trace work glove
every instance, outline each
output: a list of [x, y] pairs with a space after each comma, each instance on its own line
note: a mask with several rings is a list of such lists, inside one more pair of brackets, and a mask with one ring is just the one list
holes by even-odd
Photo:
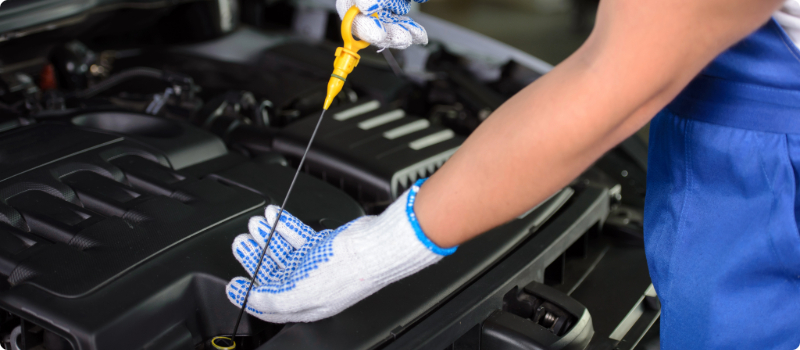
[[[413, 44], [420, 44], [424, 45], [428, 43], [427, 33], [423, 27], [406, 15], [410, 8], [410, 0], [337, 0], [337, 11], [342, 19], [346, 12], [353, 6], [357, 6], [361, 13], [355, 17], [352, 27], [352, 31], [358, 38], [382, 49], [387, 48], [404, 49]], [[422, 4], [428, 0], [413, 0]], [[371, 16], [377, 13], [377, 18]]]
[[[412, 274], [436, 262], [455, 251], [456, 247], [446, 249], [439, 247], [427, 238], [417, 222], [413, 207], [421, 179], [380, 215], [361, 217], [334, 230], [315, 231], [287, 212], [282, 214], [248, 300], [246, 312], [265, 321], [276, 323], [316, 321], [338, 313], [393, 282]], [[235, 239], [232, 248], [235, 257], [249, 274], [251, 278], [236, 277], [227, 285], [226, 292], [230, 301], [241, 308], [262, 250], [280, 208], [271, 205], [267, 207], [264, 217], [252, 217], [249, 223], [250, 234], [242, 234]]]

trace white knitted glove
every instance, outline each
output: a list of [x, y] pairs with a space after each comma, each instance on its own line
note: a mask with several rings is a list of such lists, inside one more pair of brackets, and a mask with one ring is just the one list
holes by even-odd
[[[337, 0], [337, 11], [342, 19], [346, 12], [353, 6], [357, 6], [361, 12], [354, 20], [352, 31], [357, 37], [383, 49], [387, 48], [404, 49], [413, 44], [428, 44], [427, 34], [424, 28], [406, 15], [409, 11], [410, 0]], [[419, 3], [423, 3], [429, 0], [413, 0]], [[370, 17], [373, 13], [378, 13], [378, 18]]]
[[[425, 236], [416, 220], [413, 205], [422, 180], [414, 185], [380, 215], [361, 217], [337, 229], [317, 232], [286, 212], [282, 215], [248, 301], [247, 312], [265, 321], [279, 323], [316, 321], [336, 314], [391, 283], [410, 275], [436, 262], [455, 251], [456, 247], [445, 249], [438, 247]], [[250, 234], [238, 235], [233, 244], [234, 256], [252, 276], [266, 240], [279, 209], [275, 206], [267, 206], [265, 217], [252, 217], [249, 223]], [[226, 292], [231, 302], [241, 307], [251, 279], [237, 276], [228, 284]]]

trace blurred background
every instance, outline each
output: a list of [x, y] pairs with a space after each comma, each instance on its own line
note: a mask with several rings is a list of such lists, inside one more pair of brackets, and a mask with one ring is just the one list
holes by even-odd
[[554, 65], [566, 58], [580, 46], [588, 36], [593, 26], [598, 0], [434, 0], [420, 5], [420, 10], [478, 32], [522, 50]]
[[[522, 50], [553, 65], [557, 64], [574, 52], [588, 37], [593, 26], [599, 0], [432, 0], [419, 6], [420, 11], [431, 14], [461, 26], [465, 27]], [[647, 143], [649, 137], [649, 123], [636, 134]]]

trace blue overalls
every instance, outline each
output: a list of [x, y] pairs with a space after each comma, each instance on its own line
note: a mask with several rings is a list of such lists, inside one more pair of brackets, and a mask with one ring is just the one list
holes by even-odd
[[798, 230], [800, 167], [800, 52], [777, 23], [772, 21], [717, 58], [669, 105], [651, 122], [648, 175], [645, 213], [645, 244], [651, 276], [662, 303], [661, 350], [710, 349], [773, 349], [792, 350], [800, 348], [800, 234]]

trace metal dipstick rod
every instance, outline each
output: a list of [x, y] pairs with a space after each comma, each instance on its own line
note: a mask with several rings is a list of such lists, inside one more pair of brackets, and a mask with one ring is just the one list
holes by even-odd
[[272, 226], [265, 243], [263, 251], [259, 259], [253, 274], [253, 279], [246, 292], [241, 309], [235, 323], [233, 333], [230, 338], [222, 336], [213, 338], [212, 345], [219, 350], [236, 349], [235, 340], [241, 320], [244, 314], [251, 291], [258, 278], [258, 273], [268, 251], [270, 242], [273, 236], [285, 207], [289, 199], [298, 176], [317, 133], [326, 111], [331, 105], [334, 99], [341, 91], [347, 77], [359, 63], [361, 57], [356, 53], [362, 49], [368, 47], [369, 43], [353, 39], [351, 30], [352, 24], [359, 11], [354, 5], [344, 16], [341, 29], [344, 45], [336, 50], [333, 73], [328, 83], [326, 97], [322, 112], [312, 134], [295, 173], [275, 221]]
[[385, 59], [394, 73], [397, 77], [402, 77], [403, 75], [403, 71], [399, 64], [391, 52], [389, 48], [382, 50], [382, 53]]
[[276, 229], [281, 216], [288, 201], [298, 176], [321, 123], [327, 110], [323, 109], [321, 114], [298, 166], [276, 218], [267, 237], [265, 245], [254, 272], [253, 280], [247, 290], [242, 307], [237, 318], [233, 333], [231, 338], [234, 339], [236, 335], [248, 301], [249, 295], [257, 279], [258, 272], [264, 260], [269, 247], [270, 242]]

